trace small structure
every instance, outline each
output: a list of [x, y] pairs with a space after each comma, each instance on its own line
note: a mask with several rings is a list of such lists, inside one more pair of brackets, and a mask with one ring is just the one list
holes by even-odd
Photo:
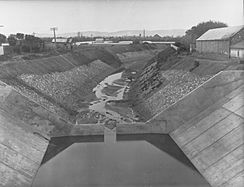
[[192, 52], [196, 51], [196, 43], [190, 43], [190, 52]]
[[196, 50], [201, 53], [215, 53], [228, 55], [230, 57], [231, 49], [230, 51], [231, 46], [243, 40], [244, 40], [244, 26], [237, 26], [233, 27], [227, 27], [214, 29], [210, 29], [196, 40]]
[[158, 34], [156, 34], [152, 37], [155, 39], [161, 39], [161, 36]]
[[[70, 36], [70, 38], [56, 38], [56, 47], [63, 47], [71, 49], [73, 44], [73, 40]], [[55, 44], [55, 39], [52, 39], [52, 43]]]
[[9, 43], [2, 43], [0, 46], [0, 56], [5, 54], [9, 54], [11, 50], [10, 49]]
[[230, 54], [231, 57], [244, 58], [244, 40], [242, 41], [237, 43], [233, 45], [231, 45]]
[[0, 56], [4, 55], [4, 51], [3, 46], [0, 46]]
[[94, 42], [95, 43], [104, 43], [104, 39], [102, 38], [96, 38]]
[[128, 44], [133, 44], [133, 41], [120, 41], [117, 43], [121, 44], [125, 44], [130, 45]]
[[170, 47], [177, 51], [179, 50], [179, 47], [173, 44], [170, 44]]

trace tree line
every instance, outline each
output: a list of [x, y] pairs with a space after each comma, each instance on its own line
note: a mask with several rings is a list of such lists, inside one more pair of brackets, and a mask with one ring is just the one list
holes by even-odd
[[[201, 36], [203, 34], [210, 29], [225, 27], [228, 25], [222, 22], [209, 20], [211, 21], [203, 22], [202, 22], [192, 27], [186, 31], [184, 36], [176, 37], [171, 36], [157, 37], [148, 36], [144, 38], [144, 37], [137, 36], [115, 37], [109, 37], [105, 39], [107, 39], [116, 42], [123, 40], [132, 40], [139, 41], [143, 39], [144, 40], [174, 41], [178, 43], [182, 46], [187, 50], [190, 46], [190, 44], [195, 43], [197, 38]], [[43, 51], [44, 45], [44, 41], [47, 41], [47, 39], [41, 39], [32, 35], [25, 34], [21, 33], [17, 33], [15, 34], [11, 34], [10, 36], [6, 37], [5, 35], [1, 34], [0, 35], [0, 44], [3, 43], [7, 42], [12, 46], [14, 47], [15, 52], [39, 52]], [[78, 37], [74, 37], [73, 40], [74, 42], [83, 41], [93, 40], [95, 38], [93, 37], [88, 37], [80, 36]]]

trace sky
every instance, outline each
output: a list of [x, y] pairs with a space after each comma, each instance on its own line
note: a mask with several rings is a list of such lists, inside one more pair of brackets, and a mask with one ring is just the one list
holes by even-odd
[[22, 0], [16, 1], [12, 0], [0, 1], [0, 25], [5, 26], [0, 28], [0, 33], [8, 34], [17, 32], [30, 33], [50, 33], [50, 27], [58, 26], [58, 32], [62, 33], [84, 31], [110, 31], [144, 29], [149, 30], [164, 29], [188, 29], [201, 22], [211, 20], [220, 21], [226, 23], [230, 26], [240, 25], [243, 24], [243, 0], [51, 0], [28, 0], [24, 1]]

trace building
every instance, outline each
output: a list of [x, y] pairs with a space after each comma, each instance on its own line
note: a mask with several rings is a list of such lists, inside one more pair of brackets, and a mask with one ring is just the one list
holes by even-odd
[[244, 40], [244, 26], [237, 26], [233, 27], [227, 27], [214, 29], [210, 29], [196, 40], [196, 50], [201, 53], [215, 53], [228, 55], [230, 58], [231, 52], [231, 46], [232, 46], [239, 42]]
[[9, 43], [2, 43], [0, 46], [0, 56], [3, 55], [9, 54], [12, 53], [12, 49], [9, 45]]
[[244, 58], [244, 40], [242, 41], [237, 43], [233, 45], [231, 45], [230, 54], [231, 57]]
[[95, 43], [104, 43], [104, 39], [102, 38], [96, 38], [94, 42]]
[[3, 46], [0, 46], [0, 56], [4, 55], [4, 51]]
[[52, 44], [55, 44], [57, 45], [52, 47], [64, 48], [71, 49], [73, 44], [73, 38], [69, 37], [71, 38], [56, 38], [56, 43], [55, 43], [55, 39], [52, 39]]
[[[72, 38], [56, 38], [56, 43], [59, 44], [63, 44], [72, 43]], [[55, 43], [55, 39], [52, 39], [52, 43]]]
[[156, 34], [152, 37], [155, 39], [161, 39], [162, 37], [158, 34]]

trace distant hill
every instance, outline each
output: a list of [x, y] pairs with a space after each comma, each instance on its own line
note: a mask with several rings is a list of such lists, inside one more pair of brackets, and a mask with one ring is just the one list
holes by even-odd
[[[102, 36], [100, 37], [117, 36], [139, 36], [139, 34], [143, 35], [143, 31], [141, 30], [121, 30], [123, 31], [109, 32], [90, 31], [85, 31], [80, 33], [84, 36], [91, 36], [95, 37]], [[146, 36], [153, 36], [156, 34], [157, 34], [163, 37], [164, 36], [174, 36], [174, 37], [178, 36], [182, 36], [184, 35], [186, 30], [182, 29], [173, 29], [171, 30], [146, 30]], [[77, 32], [73, 32], [71, 33], [57, 33], [57, 36], [60, 37], [72, 37], [77, 36]], [[38, 34], [35, 36], [42, 37], [50, 37], [54, 36], [50, 33], [51, 34]]]

